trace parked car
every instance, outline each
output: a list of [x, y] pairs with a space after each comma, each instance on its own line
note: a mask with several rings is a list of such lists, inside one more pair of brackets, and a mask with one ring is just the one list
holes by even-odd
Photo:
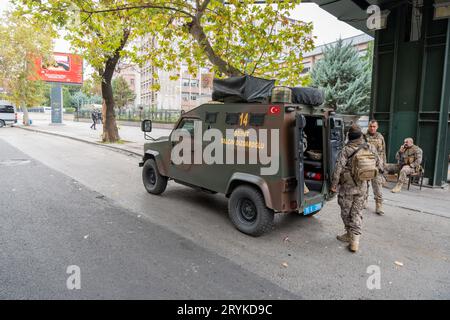
[[16, 109], [13, 105], [4, 103], [5, 104], [0, 104], [0, 128], [1, 128], [7, 125], [12, 125], [17, 123], [17, 113]]

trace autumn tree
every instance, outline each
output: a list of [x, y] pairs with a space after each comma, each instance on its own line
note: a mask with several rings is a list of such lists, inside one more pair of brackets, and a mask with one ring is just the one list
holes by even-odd
[[24, 0], [12, 0], [16, 5], [16, 12], [25, 16], [30, 15], [41, 21], [49, 21], [56, 27], [66, 31], [66, 38], [77, 52], [81, 54], [96, 71], [101, 84], [101, 92], [103, 99], [103, 116], [104, 122], [102, 140], [106, 142], [115, 142], [120, 139], [115, 119], [114, 102], [112, 86], [112, 78], [117, 64], [122, 57], [126, 57], [130, 53], [126, 48], [127, 43], [137, 37], [144, 24], [151, 18], [150, 10], [122, 10], [111, 12], [96, 12], [95, 14], [91, 11], [98, 10], [124, 2], [107, 0], [50, 0], [46, 1]]
[[85, 95], [90, 96], [101, 96], [101, 80], [100, 80], [96, 78], [88, 78], [83, 81], [83, 86], [82, 84], [81, 90]]
[[17, 106], [21, 108], [24, 114], [23, 119], [25, 125], [29, 125], [28, 107], [39, 105], [46, 100], [45, 94], [48, 87], [41, 81], [37, 80], [37, 69], [34, 63], [34, 59], [38, 56], [44, 59], [50, 60], [53, 45], [52, 41], [53, 29], [46, 23], [25, 17], [18, 17], [10, 13], [5, 13], [1, 20], [0, 29], [0, 82], [5, 85], [7, 92], [3, 98], [9, 100]]
[[[233, 76], [245, 74], [279, 79], [283, 83], [292, 85], [301, 83], [302, 53], [312, 49], [313, 43], [311, 35], [313, 25], [288, 19], [289, 11], [299, 4], [300, 0], [269, 0], [263, 5], [256, 4], [256, 0], [187, 0], [49, 0], [45, 1], [27, 0], [13, 0], [20, 5], [23, 13], [31, 13], [41, 19], [50, 20], [68, 32], [68, 39], [97, 71], [102, 81], [102, 93], [106, 115], [103, 136], [103, 141], [116, 142], [119, 138], [115, 121], [114, 104], [111, 81], [118, 60], [126, 58], [139, 63], [149, 62], [156, 68], [168, 70], [178, 69], [182, 61], [187, 63], [189, 72], [195, 75], [199, 66], [210, 66], [217, 76]], [[143, 51], [138, 46], [130, 44], [137, 39], [146, 44]]]

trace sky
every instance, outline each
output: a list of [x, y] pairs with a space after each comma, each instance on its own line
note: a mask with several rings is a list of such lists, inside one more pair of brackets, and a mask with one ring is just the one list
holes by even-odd
[[315, 45], [318, 46], [335, 41], [340, 38], [346, 38], [362, 34], [362, 32], [341, 21], [321, 8], [317, 5], [313, 3], [300, 3], [291, 14], [291, 18], [307, 22], [313, 22], [313, 35], [317, 37], [315, 41]]
[[[363, 33], [345, 23], [340, 21], [336, 18], [322, 9], [318, 5], [311, 3], [302, 3], [296, 7], [296, 9], [292, 11], [291, 18], [307, 22], [313, 22], [314, 29], [312, 34], [318, 38], [315, 41], [315, 45], [317, 46], [332, 42], [340, 38], [347, 38]], [[55, 41], [55, 52], [70, 52], [70, 44], [62, 38]], [[4, 11], [9, 5], [10, 0], [0, 0], [0, 13]]]

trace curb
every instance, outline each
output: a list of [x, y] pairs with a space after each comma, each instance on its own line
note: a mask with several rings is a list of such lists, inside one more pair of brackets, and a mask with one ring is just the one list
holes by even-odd
[[[121, 126], [125, 126], [140, 127], [141, 123], [141, 122], [134, 121], [116, 120], [117, 125]], [[176, 123], [159, 123], [157, 122], [152, 124], [153, 128], [158, 129], [165, 129], [172, 130], [175, 124]], [[92, 120], [85, 118], [79, 118], [78, 120], [72, 119], [74, 120], [68, 120], [71, 121], [81, 123], [92, 123]]]
[[130, 154], [137, 157], [142, 158], [143, 155], [134, 151], [129, 150], [122, 148], [100, 143], [74, 137], [73, 136], [65, 135], [59, 133], [49, 132], [44, 130], [40, 130], [32, 128], [28, 128], [20, 126], [15, 126], [15, 128], [19, 128], [23, 130], [34, 132], [41, 133], [49, 135], [56, 136], [69, 139], [80, 142], [88, 143], [89, 144], [107, 148], [113, 151], [124, 153], [130, 155]]

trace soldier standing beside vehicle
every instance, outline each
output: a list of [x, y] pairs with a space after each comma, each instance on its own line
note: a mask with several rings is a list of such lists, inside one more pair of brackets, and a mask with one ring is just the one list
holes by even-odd
[[[384, 211], [382, 206], [383, 200], [382, 190], [385, 182], [385, 178], [383, 174], [383, 169], [386, 162], [386, 154], [385, 141], [383, 135], [377, 131], [378, 127], [378, 122], [375, 120], [370, 120], [368, 130], [365, 136], [365, 140], [370, 144], [374, 146], [377, 151], [378, 155], [380, 159], [380, 172], [371, 182], [372, 187], [374, 195], [374, 199], [376, 203], [376, 213], [380, 215], [384, 215]], [[366, 198], [366, 202], [367, 204], [368, 192]]]
[[349, 243], [349, 250], [353, 252], [358, 251], [361, 232], [362, 218], [362, 213], [368, 186], [367, 182], [377, 176], [380, 163], [379, 157], [374, 147], [366, 142], [363, 138], [362, 132], [360, 127], [356, 125], [352, 125], [349, 130], [348, 135], [348, 142], [344, 147], [338, 156], [331, 184], [331, 192], [338, 192], [338, 203], [341, 208], [341, 215], [346, 231], [344, 234], [336, 236], [338, 240]]
[[423, 156], [423, 152], [421, 148], [414, 144], [413, 138], [406, 138], [403, 145], [400, 148], [396, 155], [396, 158], [398, 162], [397, 164], [390, 164], [386, 165], [386, 168], [389, 173], [395, 173], [399, 174], [398, 182], [391, 192], [396, 193], [400, 192], [402, 187], [404, 183], [407, 183], [409, 175], [418, 172], [422, 169], [421, 165]]

